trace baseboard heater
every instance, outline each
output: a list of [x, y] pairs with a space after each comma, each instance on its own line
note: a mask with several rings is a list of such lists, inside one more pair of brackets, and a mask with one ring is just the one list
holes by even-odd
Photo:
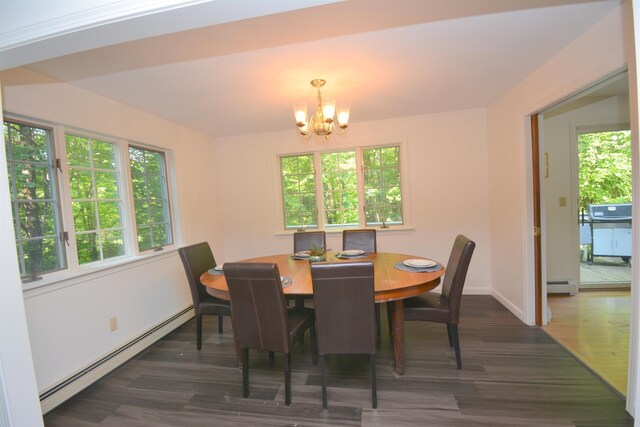
[[567, 293], [571, 295], [577, 294], [578, 290], [577, 283], [572, 280], [563, 280], [559, 281], [547, 281], [547, 293]]
[[43, 415], [47, 413], [68, 400], [87, 387], [127, 361], [175, 329], [194, 317], [193, 306], [191, 305], [165, 321], [118, 348], [62, 382], [44, 392], [39, 396]]

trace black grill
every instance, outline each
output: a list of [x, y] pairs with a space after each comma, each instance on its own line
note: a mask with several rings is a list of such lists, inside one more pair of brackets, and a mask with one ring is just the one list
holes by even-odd
[[[625, 262], [629, 262], [631, 258], [632, 237], [631, 233], [632, 211], [632, 204], [594, 204], [588, 206], [588, 226], [590, 233], [590, 239], [588, 251], [588, 261], [591, 266], [594, 256], [611, 257], [621, 257]], [[583, 241], [583, 237], [585, 225], [583, 216], [583, 221], [581, 225], [581, 244], [588, 243]]]
[[596, 222], [624, 222], [631, 223], [632, 215], [632, 208], [631, 204], [595, 204], [588, 206], [588, 211], [591, 221]]

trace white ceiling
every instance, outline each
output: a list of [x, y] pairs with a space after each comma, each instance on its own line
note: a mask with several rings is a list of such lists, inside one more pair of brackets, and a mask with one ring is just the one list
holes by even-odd
[[[315, 77], [328, 80], [322, 95], [350, 105], [352, 122], [374, 120], [487, 106], [618, 6], [621, 1], [539, 0], [354, 0], [345, 2], [307, 1], [292, 9], [290, 2], [256, 2], [280, 7], [272, 13], [255, 17], [239, 14], [204, 27], [200, 18], [194, 29], [142, 39], [143, 17], [132, 18], [127, 24], [137, 23], [137, 31], [129, 42], [114, 44], [101, 40], [98, 48], [27, 64], [28, 68], [108, 97], [215, 137], [294, 129], [292, 103], [305, 100], [313, 109], [315, 92], [308, 82]], [[218, 0], [206, 3], [246, 11], [251, 2]], [[189, 8], [203, 8], [203, 1], [181, 8], [181, 28], [190, 27], [184, 12]], [[124, 29], [121, 21], [100, 27], [101, 33]], [[87, 33], [66, 33], [64, 37], [76, 36], [87, 41]], [[38, 44], [23, 46], [37, 53]], [[159, 34], [157, 25], [150, 29]], [[12, 55], [21, 50], [15, 46]]]

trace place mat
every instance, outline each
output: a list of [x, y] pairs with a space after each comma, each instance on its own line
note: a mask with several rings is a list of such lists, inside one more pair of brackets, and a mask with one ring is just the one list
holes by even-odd
[[338, 253], [337, 255], [336, 253], [336, 258], [343, 259], [355, 259], [364, 258], [368, 257], [368, 254], [366, 253], [359, 255], [353, 255], [349, 256]]
[[423, 268], [416, 268], [408, 266], [401, 262], [396, 264], [393, 266], [397, 269], [408, 272], [433, 272], [441, 270], [444, 267], [439, 263], [438, 262], [435, 266]]
[[208, 270], [208, 273], [212, 275], [223, 275], [224, 273], [224, 272], [220, 270], [216, 270], [213, 268]]
[[308, 261], [310, 257], [306, 256], [308, 257], [300, 257], [295, 255], [291, 255], [290, 258], [290, 259], [295, 260], [306, 260]]
[[281, 276], [282, 286], [284, 289], [292, 284], [292, 279], [289, 277], [285, 276]]

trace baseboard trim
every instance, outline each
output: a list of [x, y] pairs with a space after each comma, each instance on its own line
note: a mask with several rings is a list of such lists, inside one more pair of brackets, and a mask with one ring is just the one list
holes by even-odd
[[43, 415], [51, 411], [74, 396], [81, 391], [121, 365], [175, 329], [194, 317], [193, 306], [190, 306], [158, 325], [118, 348], [67, 379], [40, 394], [40, 402]]
[[491, 295], [503, 305], [524, 323], [527, 324], [524, 317], [524, 313], [517, 307], [513, 304], [499, 292], [493, 289], [492, 288]]

